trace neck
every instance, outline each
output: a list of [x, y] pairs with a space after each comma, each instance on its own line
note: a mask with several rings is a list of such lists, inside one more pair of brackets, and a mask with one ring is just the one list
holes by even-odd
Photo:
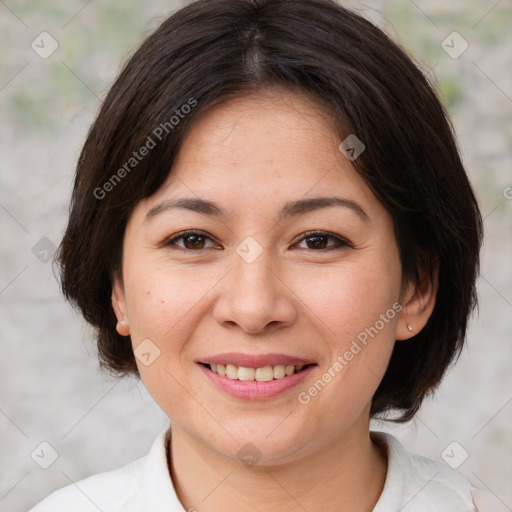
[[373, 509], [383, 489], [387, 467], [386, 457], [378, 446], [370, 440], [368, 428], [355, 430], [339, 436], [324, 444], [322, 448], [311, 455], [286, 464], [246, 467], [239, 462], [227, 458], [201, 443], [177, 425], [173, 425], [170, 443], [170, 465], [172, 479], [179, 499], [186, 510], [199, 510], [203, 512], [216, 512], [227, 508], [250, 512], [267, 511], [276, 506], [283, 512], [302, 510], [369, 512]]

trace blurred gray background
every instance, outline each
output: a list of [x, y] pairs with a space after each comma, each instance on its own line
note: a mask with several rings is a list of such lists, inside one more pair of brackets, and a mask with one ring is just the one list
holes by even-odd
[[[0, 241], [0, 512], [23, 512], [56, 489], [95, 473], [118, 468], [146, 454], [157, 433], [169, 422], [142, 385], [133, 380], [116, 381], [99, 372], [92, 332], [63, 300], [49, 261], [64, 231], [75, 163], [88, 129], [101, 102], [120, 69], [139, 43], [183, 2], [156, 0], [145, 2], [130, 0], [56, 1], [1, 0], [0, 5]], [[468, 343], [456, 367], [448, 375], [434, 398], [427, 400], [414, 421], [400, 427], [378, 423], [372, 427], [393, 433], [413, 452], [457, 466], [475, 485], [493, 492], [496, 499], [512, 510], [512, 269], [512, 0], [463, 0], [453, 1], [392, 0], [385, 2], [343, 2], [374, 21], [403, 46], [434, 81], [452, 117], [462, 154], [485, 216], [486, 237], [481, 276], [478, 283], [480, 312], [472, 321]]]

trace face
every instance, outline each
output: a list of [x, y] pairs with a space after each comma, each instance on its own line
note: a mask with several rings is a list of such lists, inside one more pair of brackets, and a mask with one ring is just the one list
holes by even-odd
[[[219, 454], [234, 459], [243, 445], [251, 441], [267, 464], [283, 463], [314, 453], [345, 435], [367, 434], [370, 401], [385, 371], [395, 341], [404, 327], [404, 309], [400, 313], [401, 265], [391, 217], [338, 148], [340, 141], [329, 124], [327, 115], [311, 99], [292, 93], [276, 90], [227, 101], [200, 117], [188, 135], [168, 179], [155, 195], [138, 203], [128, 223], [123, 244], [122, 277], [114, 282], [113, 305], [118, 319], [128, 322], [140, 374], [145, 386], [170, 419], [173, 426]], [[227, 376], [218, 375], [226, 363], [232, 364]], [[206, 363], [220, 364], [215, 374]], [[172, 206], [170, 202], [184, 199], [192, 201]]]

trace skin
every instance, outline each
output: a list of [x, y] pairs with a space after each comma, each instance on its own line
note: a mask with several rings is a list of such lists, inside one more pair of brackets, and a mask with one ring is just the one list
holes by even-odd
[[[391, 216], [338, 148], [340, 141], [329, 122], [328, 114], [309, 97], [279, 89], [269, 89], [254, 95], [232, 99], [209, 110], [200, 117], [187, 136], [168, 179], [155, 195], [136, 204], [125, 233], [121, 274], [113, 282], [112, 303], [117, 317], [129, 330], [134, 350], [146, 338], [159, 348], [160, 354], [148, 367], [137, 360], [141, 378], [151, 395], [171, 420], [171, 477], [184, 508], [206, 512], [233, 509], [244, 511], [299, 511], [371, 511], [380, 496], [386, 476], [387, 458], [369, 437], [369, 411], [372, 397], [385, 372], [395, 340], [409, 338], [423, 328], [434, 307], [437, 280], [424, 279], [418, 286], [402, 282], [401, 264]], [[258, 401], [234, 398], [217, 389], [200, 371], [195, 360], [223, 352], [284, 353], [316, 361], [318, 365], [302, 384], [274, 398]], [[366, 327], [372, 326], [396, 302], [404, 307], [306, 406], [296, 397], [320, 378]], [[369, 217], [365, 220], [348, 207], [331, 206], [278, 221], [277, 213], [286, 201], [336, 195], [357, 202]], [[183, 197], [210, 199], [232, 214], [232, 218], [216, 218], [184, 209], [168, 209], [145, 221], [146, 213], [164, 200]], [[262, 249], [260, 257], [248, 264], [235, 250], [248, 235], [254, 238]], [[256, 465], [248, 468], [237, 458], [237, 451], [250, 441], [262, 454]], [[331, 231], [353, 246], [339, 245], [336, 239], [324, 238], [307, 243], [305, 231]], [[186, 229], [204, 230], [210, 238], [202, 239], [175, 238]], [[333, 251], [316, 247], [314, 241], [334, 247]]]

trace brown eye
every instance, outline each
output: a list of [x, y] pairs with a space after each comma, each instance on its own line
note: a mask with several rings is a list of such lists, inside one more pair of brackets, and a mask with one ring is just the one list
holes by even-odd
[[187, 235], [182, 237], [184, 241], [184, 245], [186, 248], [193, 249], [200, 249], [204, 248], [204, 245], [205, 239], [203, 236], [199, 235]]
[[[319, 250], [328, 250], [336, 248], [345, 247], [350, 246], [350, 244], [336, 235], [324, 232], [311, 232], [306, 234], [301, 240], [300, 243], [305, 241], [307, 245], [306, 249]], [[328, 245], [328, 239], [335, 240], [335, 244], [331, 245]]]
[[[165, 242], [164, 246], [174, 246], [190, 252], [198, 251], [210, 248], [214, 248], [217, 246], [213, 242], [210, 236], [205, 233], [198, 231], [186, 231]], [[326, 232], [308, 232], [298, 243], [306, 243], [307, 247], [300, 247], [301, 249], [320, 250], [329, 250], [346, 247], [353, 247], [350, 243], [334, 234]], [[208, 241], [212, 242], [211, 246], [206, 246]], [[333, 244], [329, 245], [329, 240], [334, 240]], [[182, 241], [181, 244], [177, 242]]]
[[[165, 244], [167, 246], [175, 245], [185, 250], [202, 250], [210, 247], [205, 247], [205, 242], [212, 239], [202, 232], [192, 231], [182, 233], [178, 236], [168, 240]], [[183, 240], [183, 246], [175, 242], [180, 240]], [[215, 247], [214, 243], [211, 247]]]

